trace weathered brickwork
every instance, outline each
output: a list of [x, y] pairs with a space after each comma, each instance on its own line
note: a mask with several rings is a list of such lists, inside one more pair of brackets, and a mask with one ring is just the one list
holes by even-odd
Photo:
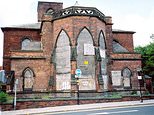
[[45, 13], [49, 10], [52, 9], [53, 11], [57, 11], [62, 9], [63, 7], [63, 3], [53, 2], [48, 3], [50, 2], [38, 2], [38, 10], [37, 8], [38, 14], [38, 21], [42, 21], [42, 18]]
[[53, 24], [54, 32], [53, 30], [54, 34], [54, 38], [56, 42], [56, 40], [58, 35], [62, 29], [66, 31], [68, 35], [71, 40], [71, 44], [74, 45], [76, 45], [77, 38], [81, 30], [86, 27], [91, 33], [94, 40], [94, 44], [98, 45], [98, 40], [99, 34], [102, 30], [103, 31], [105, 35], [105, 24], [103, 23], [98, 19], [94, 17], [78, 16], [73, 16], [71, 17], [62, 19], [54, 21]]
[[[87, 72], [86, 80], [78, 80], [83, 83], [82, 89], [86, 88], [88, 90], [105, 91], [115, 89], [112, 85], [112, 76], [117, 76], [110, 73], [120, 73], [124, 68], [128, 68], [131, 72], [131, 87], [128, 87], [134, 89], [138, 87], [137, 73], [137, 68], [141, 66], [141, 55], [134, 53], [133, 36], [134, 32], [129, 31], [115, 30], [112, 29], [112, 17], [106, 16], [100, 12], [96, 9], [81, 7], [82, 11], [77, 9], [79, 8], [74, 6], [71, 8], [75, 10], [74, 14], [70, 15], [73, 12], [68, 13], [69, 7], [67, 10], [63, 9], [62, 3], [48, 2], [39, 2], [38, 7], [38, 19], [39, 23], [29, 26], [24, 26], [10, 27], [2, 28], [4, 35], [4, 48], [3, 69], [7, 71], [11, 70], [15, 71], [15, 78], [19, 79], [18, 91], [24, 91], [24, 83], [28, 84], [28, 81], [24, 82], [24, 69], [29, 68], [34, 74], [34, 80], [32, 89], [28, 89], [35, 91], [57, 90], [57, 88], [62, 91], [66, 89], [70, 91], [73, 90], [77, 90], [76, 83], [75, 75], [75, 71], [78, 67], [80, 61], [82, 67]], [[41, 47], [38, 51], [30, 50], [22, 50], [22, 43], [25, 38], [28, 38], [28, 40], [36, 42], [41, 43]], [[94, 48], [94, 55], [83, 56], [82, 60], [79, 56], [77, 52], [84, 52], [84, 45], [88, 43]], [[129, 52], [116, 53], [118, 52], [113, 52], [113, 41], [116, 40], [118, 45], [115, 47], [125, 48]], [[62, 76], [66, 76], [69, 75], [67, 82], [69, 81], [69, 83], [59, 83], [58, 81], [66, 81], [59, 78]], [[60, 48], [59, 43], [58, 40], [61, 40], [60, 44], [65, 43], [64, 41], [67, 35], [67, 46]], [[64, 66], [68, 66], [67, 63], [71, 66], [69, 66], [70, 71], [65, 71], [68, 67], [62, 68], [60, 67]], [[100, 36], [104, 41], [102, 46], [99, 41]], [[93, 12], [94, 10], [100, 13], [96, 14], [89, 13], [89, 11]], [[79, 38], [83, 31], [87, 31], [82, 35], [82, 39]], [[89, 78], [88, 73], [94, 73]], [[63, 53], [67, 50], [65, 49], [69, 48], [67, 53]], [[100, 47], [103, 47], [101, 53], [100, 52]], [[89, 37], [93, 41], [89, 42]], [[93, 68], [88, 71], [88, 67]], [[51, 8], [50, 12], [46, 12]], [[79, 11], [82, 14], [78, 15]], [[64, 58], [60, 55], [65, 55]], [[85, 76], [86, 74], [84, 71], [83, 73]], [[27, 44], [25, 43], [24, 49]], [[60, 51], [62, 53], [56, 53]], [[100, 54], [103, 52], [105, 54]], [[59, 66], [61, 70], [57, 67]], [[91, 82], [92, 84], [88, 86]], [[58, 87], [62, 87], [61, 89]], [[58, 50], [56, 49], [61, 48]], [[64, 84], [61, 86], [59, 85]]]
[[40, 38], [40, 34], [38, 33], [41, 33], [37, 30], [25, 29], [9, 28], [6, 28], [2, 29], [4, 32], [4, 47], [3, 51], [4, 49], [3, 62], [3, 69], [7, 71], [10, 71], [11, 70], [10, 65], [10, 59], [9, 59], [11, 56], [12, 51], [17, 51], [15, 50], [20, 51], [21, 49], [21, 44], [22, 40], [26, 37], [28, 37], [35, 41], [39, 41], [41, 40]]
[[138, 88], [138, 82], [137, 75], [138, 77], [136, 68], [140, 65], [141, 65], [141, 61], [137, 60], [133, 61], [135, 60], [117, 60], [112, 62], [112, 66], [111, 67], [113, 68], [110, 68], [114, 71], [117, 70], [115, 71], [120, 70], [121, 71], [122, 70], [126, 67], [129, 67], [127, 68], [131, 69], [132, 73], [131, 80], [131, 84], [133, 89]]
[[133, 42], [133, 34], [132, 33], [134, 32], [130, 33], [126, 33], [118, 32], [120, 33], [113, 32], [113, 39], [118, 40], [121, 45], [124, 46], [125, 46], [126, 49], [130, 52], [134, 52], [134, 48], [133, 50], [134, 47]]

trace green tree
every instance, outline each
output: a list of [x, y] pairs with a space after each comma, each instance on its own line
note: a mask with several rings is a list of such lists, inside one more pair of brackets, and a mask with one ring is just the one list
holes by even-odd
[[135, 48], [135, 52], [140, 53], [142, 56], [142, 66], [144, 74], [146, 74], [152, 77], [153, 77], [154, 80], [154, 43], [150, 43], [149, 45], [142, 47], [140, 46]]

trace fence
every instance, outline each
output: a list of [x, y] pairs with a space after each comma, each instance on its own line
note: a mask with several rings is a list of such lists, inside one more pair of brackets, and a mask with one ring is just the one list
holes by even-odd
[[[104, 92], [88, 91], [82, 91], [76, 92], [78, 91], [70, 92], [53, 92], [55, 91], [49, 92], [17, 92], [17, 100], [39, 100], [44, 99], [48, 100], [67, 99], [78, 99], [76, 98], [83, 99], [98, 99], [115, 98], [121, 98], [125, 96], [140, 96], [140, 94], [139, 90], [119, 90], [117, 91], [108, 91]], [[142, 91], [143, 95], [151, 95], [146, 91]], [[10, 95], [14, 96], [14, 93], [13, 92], [8, 94], [10, 94]]]

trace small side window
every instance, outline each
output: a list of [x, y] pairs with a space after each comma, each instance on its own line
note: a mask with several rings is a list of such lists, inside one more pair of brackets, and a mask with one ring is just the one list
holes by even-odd
[[30, 44], [31, 40], [29, 38], [25, 38], [22, 42], [21, 50], [29, 50], [30, 46]]
[[39, 41], [33, 41], [29, 38], [24, 38], [21, 44], [21, 50], [26, 50], [33, 51], [37, 51], [41, 50], [41, 42]]
[[54, 10], [50, 8], [51, 9], [49, 9], [45, 12], [48, 14], [53, 14]]

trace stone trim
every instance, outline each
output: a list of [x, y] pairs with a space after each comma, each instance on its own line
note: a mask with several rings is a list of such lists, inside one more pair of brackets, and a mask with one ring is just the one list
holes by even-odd
[[9, 50], [12, 52], [22, 52], [26, 53], [24, 52], [29, 53], [33, 52], [38, 53], [43, 52], [43, 50]]
[[136, 61], [141, 60], [142, 60], [142, 58], [111, 58], [111, 60], [138, 60]]
[[44, 57], [14, 57], [4, 56], [3, 59], [47, 59]]
[[51, 14], [53, 18], [53, 20], [55, 20], [71, 16], [91, 16], [96, 17], [105, 22], [106, 23], [105, 19], [105, 15], [96, 8], [92, 7], [85, 7], [77, 6], [73, 6], [71, 7], [70, 7], [63, 9], [59, 11], [57, 11], [52, 14]]

